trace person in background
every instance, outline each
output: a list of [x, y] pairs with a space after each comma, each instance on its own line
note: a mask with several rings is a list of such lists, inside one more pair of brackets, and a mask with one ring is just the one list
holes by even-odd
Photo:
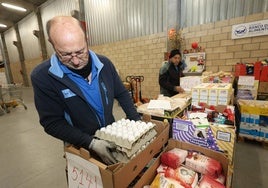
[[116, 148], [115, 146], [105, 141], [94, 138], [95, 131], [114, 122], [113, 109], [114, 99], [118, 100], [128, 119], [136, 121], [141, 119], [135, 108], [128, 92], [124, 86], [112, 62], [105, 56], [99, 55], [88, 49], [86, 35], [78, 20], [70, 16], [57, 16], [48, 21], [46, 26], [47, 28], [48, 39], [56, 52], [48, 60], [38, 65], [31, 73], [31, 79], [33, 87], [35, 104], [39, 117], [40, 124], [44, 127], [45, 132], [69, 144], [84, 148], [94, 152], [107, 164], [117, 163], [115, 159], [110, 151]]
[[160, 94], [165, 95], [163, 96], [171, 97], [179, 93], [183, 93], [185, 91], [184, 90], [180, 85], [180, 77], [184, 76], [183, 75], [183, 69], [182, 64], [183, 66], [181, 52], [178, 50], [176, 49], [171, 51], [169, 56], [169, 60], [167, 63], [163, 64], [161, 68], [160, 67], [159, 76]]

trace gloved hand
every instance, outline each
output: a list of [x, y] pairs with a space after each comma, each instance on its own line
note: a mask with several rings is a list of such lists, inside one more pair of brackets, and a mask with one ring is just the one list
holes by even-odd
[[108, 165], [115, 164], [117, 162], [112, 153], [112, 151], [114, 151], [116, 147], [116, 145], [112, 143], [108, 142], [104, 140], [101, 140], [94, 138], [90, 144], [88, 148], [96, 152], [98, 155], [103, 161], [105, 163]]

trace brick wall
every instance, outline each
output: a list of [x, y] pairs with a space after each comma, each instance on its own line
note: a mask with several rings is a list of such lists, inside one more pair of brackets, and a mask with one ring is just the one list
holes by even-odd
[[254, 37], [232, 40], [231, 37], [231, 33], [232, 25], [266, 19], [268, 18], [268, 12], [264, 13], [256, 14], [245, 17], [240, 17], [228, 20], [221, 21], [213, 23], [206, 24], [184, 29], [186, 44], [190, 45], [194, 41], [198, 41], [200, 46], [205, 47], [206, 56], [206, 60], [207, 70], [216, 71], [222, 70], [225, 71], [234, 71], [234, 65], [238, 62], [254, 62], [258, 60], [262, 60], [268, 57], [268, 36], [264, 36]]
[[[16, 83], [23, 83], [23, 77], [20, 71], [21, 69], [21, 63], [19, 62], [13, 62], [9, 64], [12, 72], [13, 78], [13, 82]], [[33, 84], [31, 84], [30, 75], [31, 73], [34, 68], [43, 61], [41, 57], [33, 59], [30, 59], [32, 60], [26, 59], [25, 62], [26, 68], [28, 81], [30, 86]]]
[[[262, 60], [268, 58], [268, 36], [263, 36], [232, 40], [231, 37], [231, 33], [232, 25], [266, 19], [268, 19], [268, 12], [257, 14], [207, 24], [199, 25], [187, 28], [184, 28], [183, 32], [185, 39], [186, 48], [190, 48], [192, 42], [196, 41], [205, 49], [206, 55], [206, 69], [210, 71], [216, 72], [220, 70], [225, 71], [234, 71], [234, 65], [238, 62], [254, 62], [258, 60]], [[124, 82], [127, 75], [143, 75], [145, 79], [142, 83], [142, 96], [150, 98], [156, 97], [159, 93], [158, 74], [164, 57], [164, 53], [167, 49], [166, 40], [166, 33], [161, 33], [143, 37], [97, 46], [92, 46], [89, 48], [98, 53], [105, 55], [111, 59], [117, 68], [122, 79]]]
[[144, 76], [144, 81], [141, 83], [142, 87], [142, 97], [152, 98], [157, 96], [159, 92], [158, 77], [159, 70], [163, 61], [164, 55], [165, 50], [166, 52], [166, 37], [165, 33], [159, 33], [153, 35], [141, 37], [113, 43], [109, 43], [104, 45], [98, 46], [91, 46], [90, 49], [97, 53], [107, 56], [114, 64], [117, 69], [122, 80], [125, 81], [126, 76], [131, 75], [140, 76]]

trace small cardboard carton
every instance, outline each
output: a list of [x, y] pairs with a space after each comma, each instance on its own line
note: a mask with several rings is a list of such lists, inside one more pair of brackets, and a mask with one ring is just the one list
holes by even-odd
[[268, 92], [268, 82], [260, 82], [259, 85], [258, 92], [260, 93], [267, 94]]
[[[167, 142], [169, 138], [169, 124], [170, 123], [152, 120], [150, 122], [156, 123], [156, 128], [157, 134], [156, 138], [142, 151], [135, 157], [127, 163], [119, 163], [112, 165], [108, 166], [94, 158], [88, 151], [82, 148], [78, 149], [72, 146], [66, 147], [65, 151], [85, 159], [87, 163], [91, 163], [98, 167], [101, 176], [101, 180], [104, 188], [124, 188], [128, 187], [135, 178], [139, 175], [146, 165], [150, 162], [153, 157], [161, 151], [163, 147]], [[79, 177], [78, 176], [82, 173], [76, 169], [77, 173], [76, 172], [75, 176], [78, 182]], [[144, 118], [144, 121], [148, 120], [149, 115]], [[80, 182], [79, 188], [81, 183]], [[68, 159], [67, 162], [68, 165]]]
[[[229, 161], [227, 157], [223, 154], [219, 152], [202, 147], [197, 145], [179, 141], [171, 138], [170, 140], [169, 138], [168, 144], [164, 151], [162, 152], [168, 151], [174, 148], [179, 148], [181, 149], [195, 151], [200, 152], [205, 155], [214, 159], [215, 159], [220, 162], [223, 168], [223, 174], [225, 175], [226, 179], [226, 187], [229, 188], [231, 187], [232, 182], [233, 168], [230, 168], [230, 171], [228, 167], [234, 167], [229, 165]], [[143, 175], [140, 179], [138, 183], [133, 187], [136, 188], [140, 188], [146, 185], [150, 185], [154, 179], [157, 173], [156, 170], [161, 163], [160, 159], [161, 153], [154, 161], [152, 164]]]

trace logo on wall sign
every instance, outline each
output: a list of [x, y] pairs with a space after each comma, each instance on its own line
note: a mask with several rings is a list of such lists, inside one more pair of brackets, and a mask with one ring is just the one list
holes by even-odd
[[234, 31], [234, 33], [235, 35], [240, 37], [246, 34], [247, 33], [247, 29], [245, 25], [241, 25], [237, 27], [236, 27]]

